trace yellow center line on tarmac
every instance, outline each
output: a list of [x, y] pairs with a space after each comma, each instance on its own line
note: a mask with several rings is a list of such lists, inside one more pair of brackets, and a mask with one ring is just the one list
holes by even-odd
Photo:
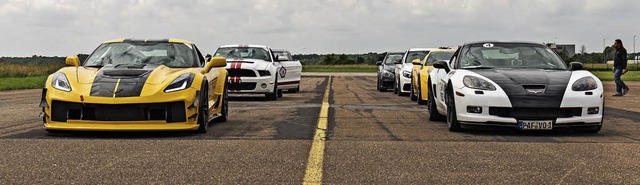
[[321, 110], [319, 116], [317, 126], [310, 151], [304, 178], [303, 181], [303, 185], [321, 184], [322, 180], [323, 171], [323, 162], [325, 146], [325, 141], [328, 122], [328, 116], [329, 104], [328, 99], [332, 80], [332, 76], [329, 76], [327, 83], [327, 85], [322, 102]]

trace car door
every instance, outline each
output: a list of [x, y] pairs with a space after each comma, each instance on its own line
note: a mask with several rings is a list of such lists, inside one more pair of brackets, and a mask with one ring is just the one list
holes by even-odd
[[439, 111], [441, 111], [442, 114], [446, 113], [444, 107], [445, 109], [446, 105], [444, 101], [444, 97], [447, 84], [450, 78], [453, 74], [456, 69], [455, 68], [455, 64], [459, 57], [458, 56], [460, 52], [459, 52], [462, 47], [460, 47], [454, 54], [451, 59], [451, 60], [448, 61], [448, 65], [450, 70], [448, 73], [445, 69], [434, 69], [432, 74], [430, 75], [434, 75], [432, 79], [432, 83], [436, 83], [436, 86], [433, 92], [434, 98]]
[[[278, 61], [278, 63], [282, 66], [278, 70], [280, 77], [279, 83], [284, 82], [291, 82], [295, 84], [296, 82], [299, 83], [301, 74], [302, 66], [300, 62], [298, 61], [293, 61], [290, 53], [285, 51], [286, 55], [289, 60], [285, 61]], [[292, 84], [288, 84], [286, 85], [290, 85]]]

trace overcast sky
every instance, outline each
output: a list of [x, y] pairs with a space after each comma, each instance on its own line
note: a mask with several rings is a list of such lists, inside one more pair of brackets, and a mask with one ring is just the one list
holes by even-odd
[[621, 38], [630, 53], [633, 49], [633, 36], [637, 35], [640, 43], [640, 1], [636, 0], [328, 0], [98, 0], [0, 0], [0, 56], [29, 56], [33, 55], [60, 56], [74, 55], [80, 53], [91, 53], [101, 42], [117, 38], [179, 38], [192, 41], [205, 53], [213, 53], [218, 46], [229, 44], [257, 44], [290, 50], [294, 53], [357, 53], [395, 51], [403, 51], [411, 47], [456, 46], [468, 41], [487, 40], [517, 40], [541, 42], [574, 43], [579, 47], [584, 44], [589, 52], [602, 51], [604, 38], [609, 46], [615, 38]]

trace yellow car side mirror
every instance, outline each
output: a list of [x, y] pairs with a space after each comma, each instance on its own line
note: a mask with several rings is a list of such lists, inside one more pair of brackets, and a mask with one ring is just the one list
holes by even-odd
[[204, 73], [208, 73], [212, 68], [217, 67], [224, 67], [227, 65], [227, 61], [226, 58], [222, 57], [214, 57], [206, 64], [205, 68], [200, 72]]
[[79, 61], [79, 57], [77, 56], [68, 56], [65, 61], [66, 65], [71, 66], [73, 66], [78, 67], [80, 62]]
[[417, 65], [421, 65], [421, 60], [419, 59], [414, 59], [413, 61], [412, 59], [412, 64]]

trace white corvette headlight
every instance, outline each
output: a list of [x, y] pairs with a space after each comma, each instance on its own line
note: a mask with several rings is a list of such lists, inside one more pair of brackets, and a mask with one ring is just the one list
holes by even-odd
[[598, 87], [597, 83], [595, 79], [589, 76], [578, 79], [576, 82], [573, 83], [572, 88], [573, 91], [582, 91], [593, 90], [597, 88]]
[[478, 77], [472, 76], [465, 76], [463, 79], [463, 84], [467, 87], [474, 89], [485, 90], [491, 91], [495, 91], [496, 89], [496, 87], [491, 83], [485, 80]]
[[71, 87], [69, 82], [65, 74], [60, 72], [56, 73], [55, 73], [52, 80], [52, 84], [50, 85], [56, 89], [64, 91], [69, 92], [71, 91]]

